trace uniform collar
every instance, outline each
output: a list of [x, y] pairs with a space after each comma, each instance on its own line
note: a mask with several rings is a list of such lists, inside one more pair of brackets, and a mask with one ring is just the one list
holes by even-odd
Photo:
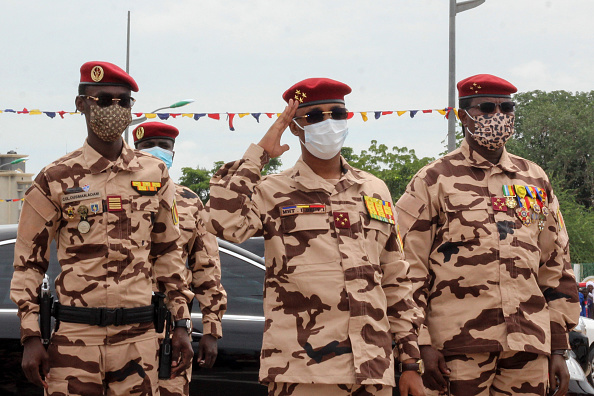
[[119, 157], [115, 161], [111, 161], [105, 158], [89, 145], [88, 141], [86, 139], [82, 149], [83, 151], [83, 157], [87, 165], [87, 168], [90, 169], [92, 174], [97, 174], [105, 171], [111, 167], [114, 172], [119, 170], [126, 171], [136, 171], [142, 169], [142, 167], [134, 150], [124, 141], [123, 144], [122, 150]]
[[515, 173], [521, 170], [510, 160], [510, 155], [504, 146], [503, 151], [499, 161], [497, 164], [493, 164], [482, 156], [476, 151], [471, 149], [466, 139], [463, 139], [460, 149], [462, 153], [467, 160], [470, 164], [472, 166], [479, 168], [487, 168], [498, 167], [505, 171]]
[[326, 180], [315, 173], [305, 162], [301, 156], [291, 171], [289, 177], [302, 186], [305, 190], [322, 190], [330, 194], [336, 189], [337, 193], [345, 190], [354, 184], [361, 184], [368, 180], [362, 173], [348, 164], [342, 156], [340, 158], [343, 173], [336, 186]]

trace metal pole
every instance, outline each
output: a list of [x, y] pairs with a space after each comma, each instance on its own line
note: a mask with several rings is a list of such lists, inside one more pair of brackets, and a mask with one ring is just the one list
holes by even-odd
[[[448, 107], [454, 108], [455, 96], [455, 32], [456, 0], [450, 0], [449, 31], [449, 63], [448, 86]], [[448, 145], [447, 143], [448, 153], [456, 149], [456, 138], [455, 134], [456, 118], [455, 114], [451, 112], [448, 118]]]
[[[126, 73], [129, 73], [129, 65], [130, 45], [130, 11], [128, 11], [127, 16], [127, 40], [126, 61]], [[124, 139], [127, 144], [128, 142], [129, 132], [129, 128], [128, 126], [125, 130], [125, 132]]]

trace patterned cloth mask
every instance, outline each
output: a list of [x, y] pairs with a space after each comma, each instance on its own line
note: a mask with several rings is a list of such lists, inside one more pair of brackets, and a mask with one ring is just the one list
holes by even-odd
[[90, 107], [90, 118], [89, 123], [92, 130], [101, 140], [108, 142], [113, 142], [120, 138], [122, 133], [132, 120], [131, 109], [129, 108], [124, 108], [116, 104], [106, 107], [100, 107], [93, 103]]
[[509, 114], [501, 113], [495, 113], [491, 115], [487, 114], [477, 116], [475, 120], [467, 111], [468, 116], [475, 122], [475, 131], [474, 133], [467, 129], [468, 133], [472, 135], [475, 141], [480, 145], [491, 151], [495, 151], [504, 146], [507, 141], [514, 132], [514, 125], [515, 115], [510, 113]]

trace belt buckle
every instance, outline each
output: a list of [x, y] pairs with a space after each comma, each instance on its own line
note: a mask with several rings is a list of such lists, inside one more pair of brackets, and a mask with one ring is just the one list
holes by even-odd
[[123, 324], [123, 308], [114, 308], [112, 309], [102, 309], [101, 316], [101, 326], [106, 326], [113, 325], [118, 326]]

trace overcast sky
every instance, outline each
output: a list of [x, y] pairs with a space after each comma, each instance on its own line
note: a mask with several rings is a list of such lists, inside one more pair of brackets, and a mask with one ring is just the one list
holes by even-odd
[[[447, 107], [449, 1], [443, 0], [317, 1], [313, 0], [291, 1], [238, 0], [232, 1], [105, 1], [83, 2], [53, 0], [27, 2], [3, 1], [0, 16], [1, 55], [0, 60], [0, 109], [39, 109], [43, 111], [73, 111], [81, 65], [88, 60], [107, 60], [125, 68], [127, 11], [131, 10], [131, 41], [130, 72], [140, 87], [133, 112], [149, 112], [182, 99], [193, 98], [196, 102], [179, 110], [190, 113], [215, 113], [281, 112], [284, 106], [281, 94], [295, 82], [311, 77], [328, 77], [347, 83], [354, 90], [346, 99], [350, 111], [419, 110]], [[594, 0], [487, 0], [485, 4], [457, 15], [457, 81], [474, 74], [491, 73], [511, 81], [520, 91], [541, 90], [594, 91], [594, 26]], [[273, 121], [263, 116], [258, 124], [253, 117], [235, 118], [235, 132], [229, 131], [226, 120], [177, 118], [166, 121], [180, 129], [171, 175], [177, 181], [183, 167], [211, 167], [214, 160], [230, 161], [241, 157], [250, 142], [257, 142]], [[44, 165], [81, 146], [87, 134], [82, 116], [49, 119], [46, 115], [0, 114], [0, 153], [11, 150], [30, 155], [26, 171], [37, 174]], [[368, 148], [372, 138], [388, 145], [413, 148], [419, 156], [438, 156], [447, 134], [447, 121], [438, 114], [419, 114], [412, 120], [408, 114], [399, 117], [395, 114], [363, 122], [358, 114], [349, 123], [349, 135], [345, 144], [359, 150]], [[282, 139], [292, 147], [281, 159], [287, 168], [299, 157], [299, 143], [288, 132]]]

